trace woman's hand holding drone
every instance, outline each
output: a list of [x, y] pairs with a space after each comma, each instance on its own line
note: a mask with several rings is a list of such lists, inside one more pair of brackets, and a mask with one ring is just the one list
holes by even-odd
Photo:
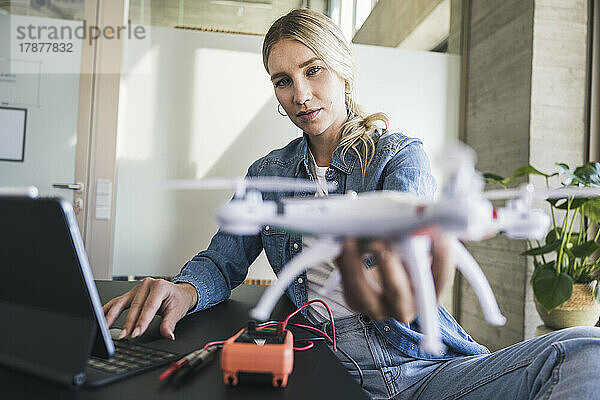
[[[400, 255], [394, 251], [391, 243], [381, 240], [376, 240], [362, 246], [357, 239], [345, 239], [342, 253], [336, 261], [341, 275], [345, 298], [349, 306], [358, 312], [362, 312], [374, 319], [379, 320], [391, 317], [408, 324], [416, 317], [418, 309], [416, 303], [415, 295], [408, 272], [404, 266]], [[452, 278], [454, 273], [454, 265], [452, 261], [451, 245], [449, 239], [436, 230], [431, 235], [431, 267], [438, 303], [441, 294]], [[372, 253], [375, 259], [376, 266], [366, 271], [363, 266], [362, 254], [367, 252]], [[370, 283], [369, 272], [373, 275], [379, 286]]]

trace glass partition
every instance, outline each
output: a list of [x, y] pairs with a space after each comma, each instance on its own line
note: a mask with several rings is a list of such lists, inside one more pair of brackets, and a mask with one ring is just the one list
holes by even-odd
[[0, 186], [36, 186], [43, 196], [58, 196], [73, 202], [73, 188], [55, 187], [59, 184], [75, 184], [75, 166], [82, 44], [84, 40], [74, 36], [62, 37], [83, 28], [85, 1], [60, 2], [20, 0], [0, 3]]

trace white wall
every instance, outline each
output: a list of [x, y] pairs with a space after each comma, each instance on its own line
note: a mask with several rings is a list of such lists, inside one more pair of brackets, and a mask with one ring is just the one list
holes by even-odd
[[[369, 112], [383, 111], [390, 117], [391, 129], [422, 140], [426, 151], [432, 161], [441, 153], [448, 140], [458, 139], [458, 125], [460, 70], [460, 57], [455, 55], [355, 44], [353, 48], [357, 64], [357, 100]], [[437, 179], [439, 175], [432, 164]]]
[[[119, 126], [117, 151], [116, 220], [112, 275], [174, 275], [187, 260], [207, 246], [216, 228], [214, 217], [215, 209], [230, 197], [232, 193], [214, 192], [167, 192], [154, 189], [156, 181], [167, 179], [244, 175], [250, 163], [274, 148], [283, 146], [298, 134], [291, 122], [278, 114], [271, 84], [263, 68], [260, 53], [263, 37], [177, 30], [152, 26], [152, 51], [137, 53], [133, 47], [125, 50], [119, 105]], [[392, 117], [392, 128], [423, 139], [430, 154], [437, 153], [446, 135], [456, 136], [455, 115], [448, 116], [448, 108], [453, 112], [457, 102], [446, 103], [457, 94], [458, 74], [457, 59], [445, 55], [361, 46], [355, 46], [359, 67], [358, 100], [372, 111], [385, 111]], [[274, 276], [262, 256], [250, 270], [248, 278], [269, 279]]]
[[[231, 196], [230, 192], [193, 191], [169, 192], [151, 189], [156, 181], [177, 178], [190, 179], [207, 177], [244, 175], [250, 163], [273, 148], [283, 146], [298, 135], [295, 127], [277, 112], [271, 84], [260, 60], [260, 46], [263, 38], [253, 36], [184, 31], [152, 26], [152, 48], [150, 53], [136, 54], [136, 49], [126, 49], [120, 95], [117, 153], [116, 218], [113, 264], [113, 275], [174, 275], [187, 260], [207, 246], [216, 229], [214, 215], [216, 208]], [[263, 277], [268, 270], [266, 259], [261, 258], [258, 275]]]

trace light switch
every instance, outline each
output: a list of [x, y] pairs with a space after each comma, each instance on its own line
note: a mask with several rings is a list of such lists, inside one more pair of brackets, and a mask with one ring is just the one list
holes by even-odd
[[97, 179], [96, 198], [96, 209], [95, 218], [98, 220], [109, 220], [111, 213], [112, 189], [112, 181], [105, 179]]

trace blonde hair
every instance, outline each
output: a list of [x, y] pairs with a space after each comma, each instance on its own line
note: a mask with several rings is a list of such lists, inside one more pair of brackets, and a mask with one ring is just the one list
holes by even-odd
[[387, 130], [389, 124], [388, 117], [383, 113], [365, 114], [353, 98], [355, 65], [351, 50], [340, 28], [330, 19], [321, 13], [308, 9], [296, 9], [281, 17], [274, 22], [266, 34], [263, 44], [262, 53], [264, 66], [268, 73], [268, 58], [273, 45], [282, 40], [295, 40], [310, 48], [326, 65], [340, 76], [345, 82], [345, 106], [355, 115], [342, 126], [340, 143], [342, 159], [349, 150], [354, 151], [358, 157], [361, 164], [363, 176], [374, 155], [376, 143], [380, 135], [378, 125], [374, 122], [381, 121], [384, 126], [383, 131]]

